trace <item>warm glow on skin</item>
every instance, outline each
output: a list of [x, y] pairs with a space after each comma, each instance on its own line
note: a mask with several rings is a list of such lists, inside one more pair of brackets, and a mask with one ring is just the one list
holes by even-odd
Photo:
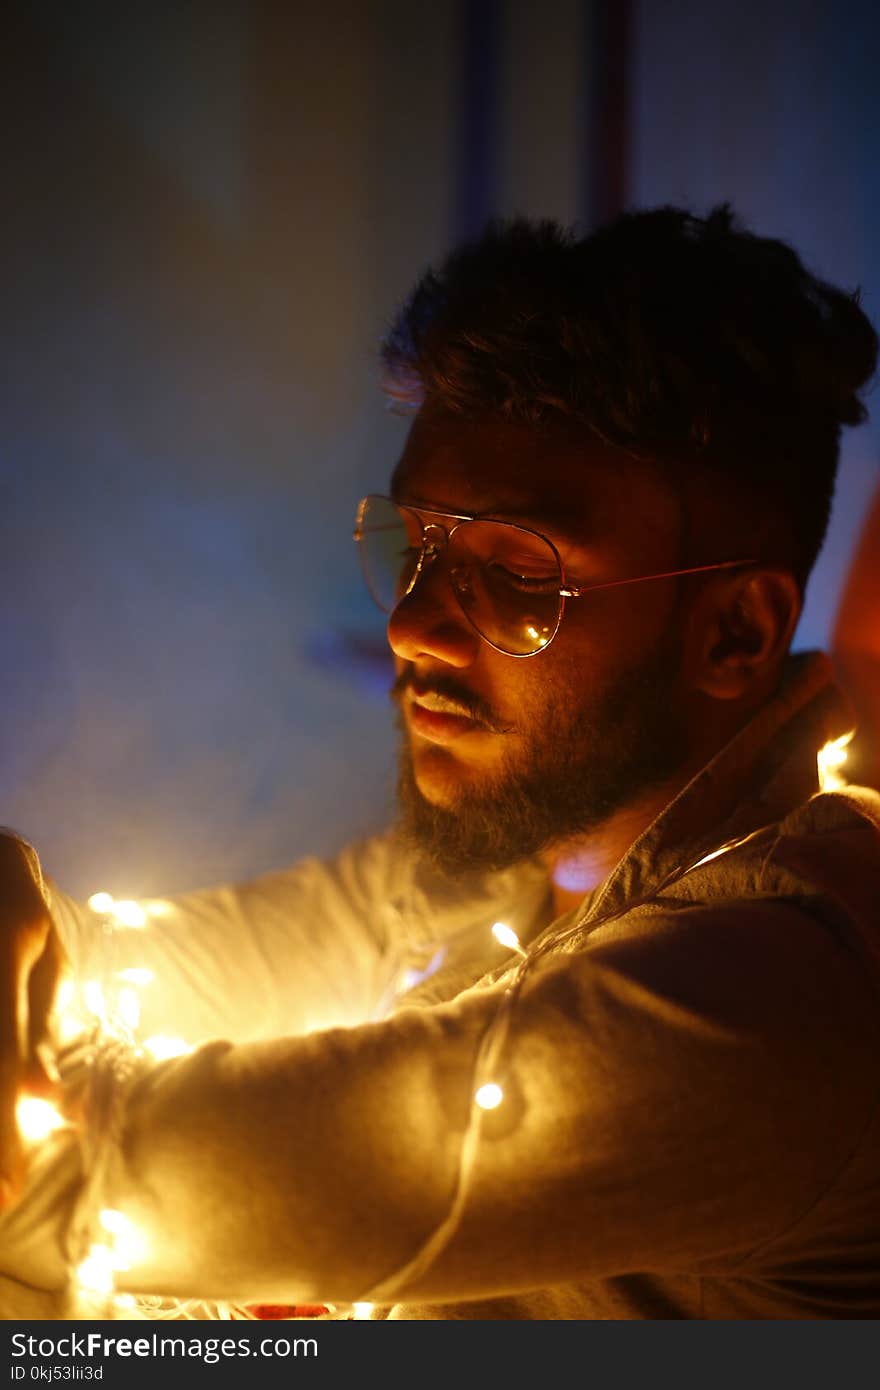
[[[468, 514], [489, 514], [538, 528], [557, 545], [570, 583], [590, 583], [676, 567], [679, 527], [677, 502], [647, 467], [621, 459], [610, 472], [604, 452], [591, 457], [583, 442], [497, 422], [469, 423], [418, 417], [414, 422], [392, 486], [397, 499]], [[656, 641], [670, 614], [674, 591], [671, 581], [620, 589], [568, 603], [559, 633], [543, 652], [522, 660], [495, 651], [472, 630], [451, 592], [442, 563], [435, 564], [389, 617], [388, 634], [399, 674], [407, 665], [426, 678], [446, 673], [487, 704], [506, 733], [472, 730], [454, 742], [440, 745], [411, 733], [417, 783], [425, 797], [440, 804], [453, 805], [457, 789], [495, 775], [506, 761], [523, 757], [536, 737], [553, 737], [543, 714], [548, 684], [587, 711], [594, 693]]]
[[[682, 599], [679, 582], [672, 578], [605, 589], [566, 602], [559, 631], [547, 648], [521, 660], [492, 649], [471, 627], [452, 590], [443, 555], [423, 572], [388, 618], [388, 639], [394, 654], [415, 787], [429, 805], [453, 814], [465, 801], [501, 804], [499, 792], [522, 785], [533, 767], [545, 778], [552, 748], [564, 749], [564, 767], [572, 767], [581, 749], [585, 762], [577, 771], [579, 786], [590, 786], [590, 765], [596, 768], [596, 812], [582, 815], [583, 826], [544, 839], [557, 916], [573, 907], [610, 873], [633, 843], [698, 770], [765, 704], [775, 691], [800, 598], [792, 576], [730, 570], [701, 579]], [[413, 508], [507, 520], [541, 531], [558, 548], [569, 586], [600, 585], [639, 575], [662, 574], [682, 567], [685, 506], [681, 495], [656, 466], [559, 426], [538, 430], [487, 417], [467, 421], [428, 405], [418, 412], [390, 486], [396, 500]], [[681, 649], [663, 670], [662, 708], [671, 732], [665, 766], [658, 737], [649, 735], [658, 770], [637, 783], [643, 754], [625, 724], [613, 725], [620, 694], [663, 646], [664, 637]], [[688, 492], [689, 530], [704, 536], [707, 553], [686, 558], [708, 564], [730, 558], [730, 517], [722, 524], [704, 499]], [[749, 591], [748, 617], [759, 625], [728, 657], [724, 624]], [[485, 715], [482, 719], [432, 717], [430, 701], [435, 692]], [[618, 747], [636, 749], [618, 801], [613, 786]], [[549, 781], [563, 772], [551, 766]]]

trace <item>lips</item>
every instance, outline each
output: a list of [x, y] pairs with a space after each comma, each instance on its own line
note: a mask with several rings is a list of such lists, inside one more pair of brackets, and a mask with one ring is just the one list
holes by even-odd
[[448, 743], [466, 734], [481, 730], [482, 726], [472, 719], [460, 716], [436, 713], [414, 703], [409, 706], [408, 715], [411, 728], [422, 737], [437, 743]]
[[465, 735], [485, 731], [486, 725], [464, 712], [459, 703], [433, 691], [420, 692], [410, 689], [404, 702], [407, 719], [413, 731], [430, 741], [437, 743], [448, 743]]

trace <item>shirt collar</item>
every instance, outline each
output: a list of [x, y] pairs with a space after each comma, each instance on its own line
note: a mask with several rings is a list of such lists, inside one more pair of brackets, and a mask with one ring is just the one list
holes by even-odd
[[589, 919], [619, 913], [632, 904], [652, 896], [678, 869], [687, 867], [723, 845], [777, 821], [818, 791], [817, 753], [826, 742], [852, 729], [854, 721], [848, 702], [836, 685], [830, 658], [818, 651], [789, 656], [777, 694], [698, 772], [636, 840], [601, 887], [586, 900]]

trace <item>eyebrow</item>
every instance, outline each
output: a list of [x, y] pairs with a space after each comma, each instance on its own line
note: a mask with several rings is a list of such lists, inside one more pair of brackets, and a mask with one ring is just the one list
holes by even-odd
[[[555, 526], [553, 519], [535, 512], [534, 508], [511, 505], [507, 506], [503, 505], [480, 511], [474, 511], [461, 514], [476, 519], [486, 520], [509, 521], [528, 527], [539, 527], [543, 525]], [[402, 506], [408, 506], [415, 510], [432, 511], [453, 516], [458, 514], [428, 498], [424, 498], [410, 492], [403, 494], [397, 483], [396, 470], [391, 479], [389, 494], [392, 500]]]
[[[486, 511], [465, 513], [475, 519], [506, 521], [547, 534], [560, 551], [564, 548], [591, 548], [595, 539], [594, 522], [585, 517], [578, 534], [569, 529], [554, 516], [537, 512], [532, 508], [525, 508], [515, 504], [505, 507], [497, 507]], [[408, 506], [417, 511], [434, 511], [454, 515], [429, 499], [421, 498], [416, 494], [402, 495], [400, 474], [405, 460], [401, 457], [394, 466], [389, 483], [389, 496], [400, 505]]]
[[[560, 553], [573, 549], [580, 550], [590, 550], [592, 539], [589, 533], [574, 534], [571, 530], [561, 528], [554, 518], [535, 513], [533, 509], [526, 510], [514, 507], [507, 507], [483, 511], [460, 514], [477, 520], [509, 522], [542, 535], [552, 543]], [[428, 500], [411, 495], [404, 498], [392, 491], [392, 499], [402, 506], [407, 506], [416, 511], [432, 512], [452, 516], [457, 514]]]
[[[428, 499], [422, 498], [412, 492], [402, 496], [399, 477], [401, 465], [401, 460], [393, 470], [389, 485], [389, 497], [400, 505], [411, 507], [415, 510], [434, 511], [451, 515], [456, 514]], [[528, 527], [534, 519], [534, 512], [529, 509], [523, 509], [515, 506], [495, 508], [488, 510], [463, 514], [477, 519], [502, 521], [509, 520]]]

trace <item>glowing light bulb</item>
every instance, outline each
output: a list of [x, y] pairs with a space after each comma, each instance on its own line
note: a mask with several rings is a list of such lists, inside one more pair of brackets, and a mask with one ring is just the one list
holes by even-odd
[[525, 958], [526, 953], [521, 946], [517, 934], [506, 924], [502, 922], [495, 922], [492, 927], [492, 934], [501, 945]]
[[172, 903], [166, 900], [158, 899], [153, 899], [144, 904], [144, 910], [149, 917], [161, 918], [165, 918], [172, 915], [174, 911], [174, 907]]
[[97, 892], [88, 898], [88, 907], [96, 913], [103, 915], [110, 913], [113, 909], [114, 905], [114, 900], [112, 895], [107, 892]]
[[133, 900], [124, 900], [113, 903], [112, 914], [117, 925], [122, 927], [135, 928], [143, 928], [147, 922], [147, 915], [142, 906]]
[[352, 1305], [354, 1312], [354, 1320], [365, 1320], [369, 1318], [375, 1304], [368, 1302], [356, 1302]]
[[79, 1287], [82, 1292], [89, 1295], [107, 1297], [114, 1291], [114, 1269], [112, 1252], [106, 1245], [94, 1244], [90, 1248], [89, 1253], [76, 1269], [76, 1276]]
[[827, 742], [817, 753], [817, 763], [820, 788], [823, 792], [840, 791], [847, 785], [846, 780], [838, 771], [848, 758], [847, 747], [854, 735], [854, 729], [834, 740]]
[[155, 1060], [165, 1060], [187, 1054], [193, 1050], [191, 1045], [179, 1038], [159, 1034], [152, 1036], [143, 1042], [142, 1046]]
[[22, 1138], [27, 1144], [37, 1144], [43, 1142], [50, 1134], [67, 1125], [66, 1120], [50, 1102], [39, 1098], [26, 1096], [19, 1099], [16, 1106], [16, 1122]]
[[154, 978], [153, 972], [147, 968], [135, 967], [131, 967], [116, 972], [119, 979], [138, 988], [144, 987], [152, 982]]
[[474, 1097], [476, 1104], [484, 1110], [491, 1110], [497, 1108], [503, 1100], [503, 1092], [500, 1086], [494, 1083], [486, 1083], [477, 1090]]
[[140, 1232], [128, 1218], [120, 1210], [104, 1208], [99, 1212], [99, 1222], [112, 1238], [112, 1248], [110, 1252], [112, 1268], [118, 1270], [126, 1270], [145, 1259], [147, 1248], [146, 1241]]
[[106, 1208], [99, 1210], [99, 1222], [109, 1234], [116, 1235], [126, 1229], [130, 1224], [128, 1220], [120, 1210]]

